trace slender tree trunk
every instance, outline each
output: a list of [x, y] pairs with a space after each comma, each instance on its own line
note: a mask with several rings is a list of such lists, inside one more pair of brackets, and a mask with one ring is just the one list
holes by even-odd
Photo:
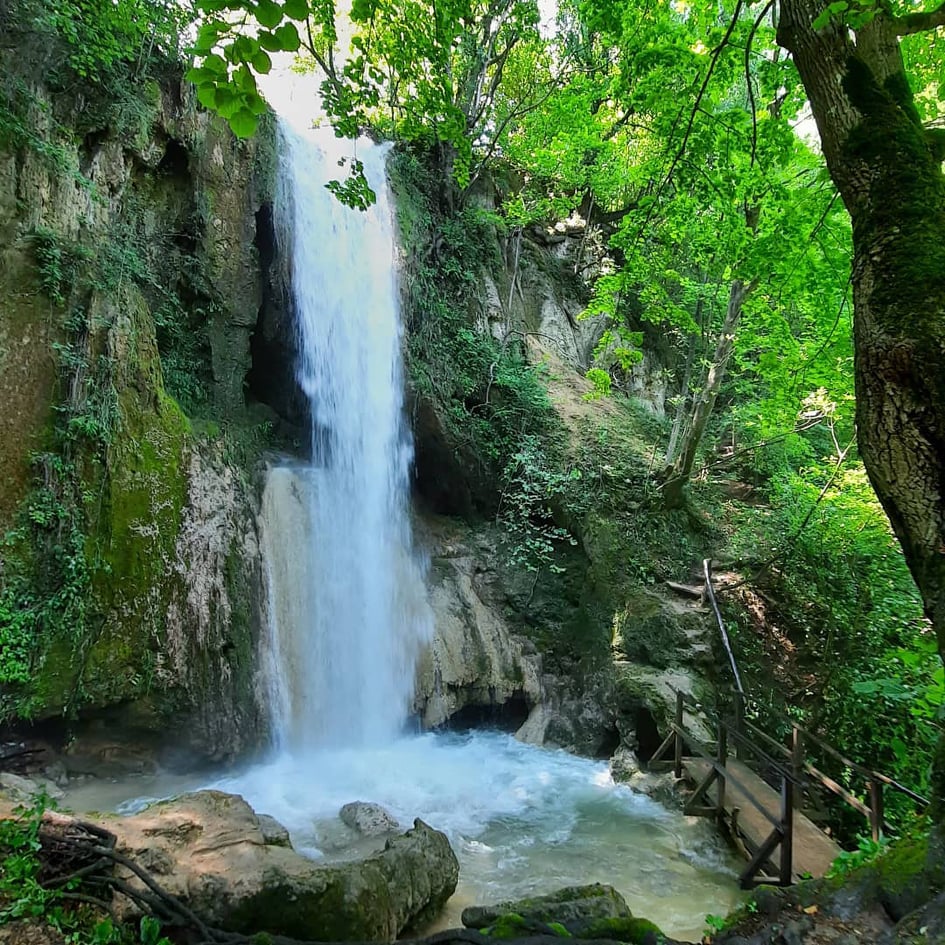
[[[664, 466], [668, 468], [672, 466], [676, 456], [679, 439], [686, 420], [686, 409], [688, 404], [697, 342], [696, 334], [691, 334], [689, 338], [687, 354], [681, 386], [679, 400], [677, 404], [669, 441], [664, 459]], [[701, 325], [701, 314], [703, 306], [703, 299], [701, 295], [697, 302], [695, 318], [697, 323]]]
[[736, 329], [742, 313], [744, 302], [755, 285], [746, 285], [740, 280], [735, 280], [731, 286], [726, 314], [718, 340], [715, 353], [703, 389], [695, 401], [690, 425], [680, 447], [678, 457], [670, 470], [663, 487], [664, 503], [670, 508], [676, 508], [683, 504], [685, 487], [689, 480], [697, 452], [713, 410], [726, 373], [727, 365], [733, 351]]
[[[811, 0], [782, 0], [778, 39], [792, 53], [810, 99], [828, 167], [852, 218], [854, 245], [853, 271], [855, 368], [858, 444], [868, 475], [898, 537], [938, 639], [940, 653], [945, 655], [945, 296], [945, 180], [934, 140], [924, 131], [915, 108], [899, 46], [899, 34], [927, 29], [915, 17], [934, 20], [936, 12], [893, 19], [883, 8], [854, 35], [843, 23], [815, 30], [811, 22], [821, 8]], [[940, 746], [934, 786], [940, 824], [945, 821], [945, 747]]]

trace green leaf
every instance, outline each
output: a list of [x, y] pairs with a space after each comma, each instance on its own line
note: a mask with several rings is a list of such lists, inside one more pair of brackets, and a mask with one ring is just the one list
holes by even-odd
[[252, 67], [258, 74], [265, 75], [271, 71], [272, 65], [272, 61], [270, 57], [265, 51], [260, 49], [256, 53], [252, 58], [251, 63]]
[[244, 139], [252, 136], [256, 131], [258, 124], [258, 118], [254, 113], [246, 108], [237, 112], [233, 116], [229, 118], [229, 125], [234, 134], [239, 138]]
[[246, 104], [249, 110], [256, 116], [260, 116], [264, 114], [268, 111], [268, 106], [263, 98], [257, 94], [254, 96], [247, 96]]
[[812, 25], [814, 29], [821, 29], [827, 26], [835, 17], [844, 12], [849, 8], [849, 3], [845, 0], [835, 0], [835, 2], [830, 3], [820, 15], [814, 19]]
[[228, 67], [226, 61], [219, 54], [211, 54], [204, 59], [200, 67], [205, 69], [219, 77], [227, 75]]
[[366, 22], [372, 18], [377, 8], [377, 0], [353, 0], [351, 7], [350, 17], [353, 22]]
[[309, 5], [308, 0], [286, 0], [284, 7], [285, 15], [295, 20], [302, 21], [307, 19], [309, 12]]
[[198, 55], [202, 55], [210, 52], [216, 45], [221, 31], [219, 25], [215, 23], [208, 23], [201, 26], [198, 32], [193, 48], [194, 53]]
[[240, 36], [234, 42], [232, 47], [235, 58], [242, 62], [249, 62], [259, 49], [259, 43], [253, 38], [246, 36]]
[[228, 86], [219, 86], [214, 89], [213, 108], [219, 112], [229, 108], [237, 98], [235, 90]]
[[261, 47], [266, 50], [275, 52], [282, 51], [283, 48], [278, 38], [274, 33], [267, 31], [260, 31], [257, 37]]
[[202, 67], [195, 67], [187, 71], [184, 76], [185, 80], [197, 85], [203, 84], [213, 81], [215, 76], [212, 71]]
[[203, 85], [197, 87], [197, 98], [201, 105], [210, 110], [214, 110], [216, 106], [216, 101], [215, 97], [216, 89], [213, 85]]
[[293, 23], [285, 23], [274, 31], [273, 35], [278, 39], [281, 50], [292, 52], [299, 50], [301, 44], [297, 28]]
[[254, 12], [255, 17], [260, 25], [268, 29], [272, 29], [280, 24], [283, 18], [283, 12], [279, 5], [271, 0], [258, 0]]
[[240, 96], [230, 94], [225, 97], [221, 97], [220, 92], [226, 91], [218, 88], [216, 99], [216, 112], [223, 118], [229, 121], [238, 113], [243, 110], [243, 104]]
[[232, 79], [237, 88], [244, 94], [256, 94], [257, 87], [254, 75], [246, 65], [244, 65], [234, 72]]

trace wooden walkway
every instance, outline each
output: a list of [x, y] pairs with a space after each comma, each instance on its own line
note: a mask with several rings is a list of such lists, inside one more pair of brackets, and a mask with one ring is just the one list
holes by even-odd
[[[868, 820], [875, 841], [889, 828], [884, 816], [884, 787], [904, 794], [923, 808], [929, 804], [924, 798], [890, 778], [852, 762], [816, 736], [790, 721], [791, 746], [784, 746], [745, 718], [743, 692], [735, 702], [735, 716], [731, 719], [709, 711], [689, 697], [677, 691], [676, 712], [668, 734], [649, 762], [650, 768], [670, 767], [678, 778], [687, 777], [695, 786], [685, 805], [685, 813], [714, 818], [729, 834], [749, 862], [739, 878], [744, 888], [763, 883], [786, 886], [806, 876], [823, 877], [842, 849], [805, 816], [800, 806], [818, 789], [834, 794]], [[865, 799], [816, 768], [805, 754], [805, 744], [815, 744], [864, 780]], [[708, 740], [695, 734], [689, 720], [700, 716], [709, 726]], [[766, 781], [756, 771], [765, 772]]]
[[[842, 849], [803, 814], [802, 804], [813, 801], [817, 791], [836, 796], [868, 820], [873, 840], [878, 842], [889, 828], [884, 813], [884, 791], [893, 790], [914, 802], [919, 810], [927, 809], [929, 801], [895, 780], [851, 760], [795, 720], [748, 702], [714, 590], [710, 559], [703, 560], [704, 588], [667, 582], [672, 590], [691, 596], [705, 596], [713, 607], [736, 687], [724, 715], [697, 702], [691, 697], [677, 691], [675, 716], [668, 733], [647, 764], [652, 768], [671, 768], [678, 780], [685, 775], [695, 786], [684, 807], [686, 813], [715, 818], [719, 826], [726, 829], [749, 863], [739, 877], [743, 888], [765, 883], [785, 886], [807, 876], [823, 877]], [[762, 718], [780, 734], [791, 733], [788, 746], [760, 727]], [[814, 748], [818, 765], [843, 774], [832, 777], [813, 765], [809, 749]], [[749, 708], [753, 722], [745, 715]]]
[[[724, 794], [722, 807], [725, 824], [738, 845], [743, 844], [750, 857], [754, 857], [771, 832], [771, 822], [781, 816], [781, 796], [739, 760], [728, 758], [726, 768], [736, 777], [739, 787], [729, 778]], [[808, 876], [819, 878], [825, 875], [834, 860], [843, 850], [800, 812], [795, 809], [793, 817], [792, 879], [799, 880]], [[709, 762], [694, 757], [683, 760], [683, 771], [695, 785], [702, 783], [709, 775], [713, 767]], [[706, 790], [714, 804], [717, 800], [717, 781]], [[750, 800], [753, 796], [770, 815], [766, 818]], [[777, 872], [776, 864], [766, 864], [772, 874]]]

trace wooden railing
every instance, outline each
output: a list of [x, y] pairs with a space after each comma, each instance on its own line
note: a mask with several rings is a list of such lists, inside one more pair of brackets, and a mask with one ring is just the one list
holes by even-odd
[[[767, 710], [768, 717], [790, 732], [790, 747], [784, 745], [745, 718], [749, 702], [742, 694], [734, 693], [735, 716], [743, 732], [770, 746], [788, 761], [795, 776], [805, 778], [805, 788], [817, 784], [843, 800], [846, 804], [864, 816], [869, 823], [872, 839], [877, 842], [891, 830], [885, 818], [885, 788], [895, 791], [911, 799], [918, 809], [924, 810], [929, 804], [928, 800], [892, 778], [857, 763], [846, 757], [823, 739], [787, 717]], [[861, 778], [868, 803], [859, 798], [835, 779], [819, 769], [805, 757], [808, 745], [814, 745], [826, 756], [835, 759], [844, 769]]]
[[[781, 723], [789, 726], [790, 743], [785, 746], [745, 717], [750, 704], [741, 692], [735, 692], [731, 719], [710, 711], [685, 694], [677, 691], [675, 715], [668, 734], [650, 760], [650, 766], [664, 762], [671, 749], [673, 757], [671, 764], [677, 778], [682, 777], [684, 757], [698, 758], [709, 764], [709, 771], [686, 803], [686, 813], [714, 817], [721, 823], [726, 817], [726, 784], [732, 784], [771, 826], [770, 833], [750, 852], [750, 861], [739, 880], [747, 887], [761, 882], [788, 886], [793, 880], [793, 858], [795, 815], [805, 798], [819, 787], [831, 792], [867, 818], [874, 839], [879, 840], [888, 829], [884, 814], [884, 789], [892, 789], [908, 797], [919, 807], [928, 807], [926, 799], [893, 779], [853, 762], [817, 736], [785, 717], [778, 717]], [[865, 801], [805, 759], [805, 746], [813, 744], [865, 780]], [[775, 816], [728, 767], [730, 748], [734, 748], [736, 758], [764, 775], [766, 781], [780, 796], [780, 809]], [[715, 745], [706, 744], [684, 722], [687, 707], [715, 729]], [[763, 875], [762, 870], [770, 863], [776, 869], [776, 875]], [[715, 785], [714, 801], [707, 792]], [[738, 823], [729, 823], [736, 832]], [[776, 863], [773, 856], [777, 850], [779, 854]]]
[[[749, 863], [739, 878], [743, 887], [761, 883], [788, 885], [793, 881], [793, 831], [796, 789], [800, 784], [785, 767], [751, 743], [737, 727], [725, 720], [716, 719], [716, 742], [714, 750], [699, 739], [684, 724], [686, 704], [697, 712], [702, 709], [695, 701], [677, 691], [675, 716], [669, 734], [648, 762], [652, 766], [659, 762], [673, 748], [673, 770], [677, 779], [682, 777], [684, 755], [687, 749], [710, 765], [710, 770], [686, 803], [685, 813], [713, 817], [721, 824], [725, 819], [727, 783], [737, 788], [771, 827], [771, 831], [752, 853]], [[727, 766], [730, 738], [742, 753], [752, 753], [776, 770], [781, 782], [779, 815], [775, 816]], [[776, 877], [760, 874], [776, 850], [780, 850]], [[715, 784], [715, 800], [712, 804], [707, 790]]]

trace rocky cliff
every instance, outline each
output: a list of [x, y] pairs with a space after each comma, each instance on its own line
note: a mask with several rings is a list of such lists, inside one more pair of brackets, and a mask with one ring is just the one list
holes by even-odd
[[264, 728], [254, 697], [253, 652], [264, 606], [256, 539], [253, 458], [272, 430], [267, 412], [247, 406], [246, 385], [251, 366], [250, 336], [257, 323], [265, 289], [257, 229], [271, 186], [274, 149], [270, 126], [252, 143], [238, 143], [222, 122], [202, 113], [174, 67], [159, 63], [118, 96], [93, 88], [66, 88], [51, 79], [55, 47], [48, 37], [12, 33], [3, 44], [0, 107], [0, 387], [0, 526], [5, 534], [0, 582], [0, 718], [106, 720], [110, 740], [143, 740], [174, 729], [181, 749], [216, 759], [246, 750]]
[[390, 163], [400, 228], [410, 403], [416, 442], [418, 502], [422, 510], [421, 540], [431, 557], [430, 584], [438, 636], [419, 669], [418, 710], [425, 724], [499, 722], [528, 740], [606, 757], [620, 745], [645, 755], [656, 748], [674, 686], [690, 691], [704, 686], [712, 667], [706, 614], [697, 604], [676, 600], [661, 588], [662, 579], [684, 576], [712, 536], [682, 515], [665, 515], [649, 475], [662, 429], [667, 380], [657, 346], [650, 346], [623, 381], [630, 396], [602, 399], [585, 377], [607, 324], [600, 318], [582, 318], [595, 274], [608, 264], [601, 232], [577, 217], [553, 226], [511, 227], [498, 211], [500, 179], [486, 180], [459, 210], [440, 196], [437, 171], [423, 155], [401, 150]]

